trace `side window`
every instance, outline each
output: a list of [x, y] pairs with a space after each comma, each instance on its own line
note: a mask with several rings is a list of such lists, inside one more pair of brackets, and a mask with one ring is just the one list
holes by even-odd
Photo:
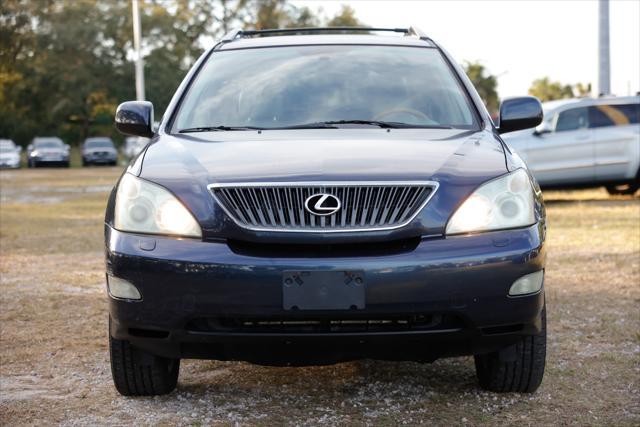
[[621, 104], [617, 105], [601, 105], [590, 107], [589, 112], [590, 127], [617, 126], [622, 126], [639, 123], [640, 109], [640, 104]]
[[582, 107], [564, 111], [559, 114], [556, 124], [555, 130], [556, 132], [577, 130], [589, 127], [588, 126], [588, 111], [586, 107]]
[[640, 123], [640, 102], [635, 104], [630, 104], [616, 105], [615, 107], [628, 118], [629, 124], [636, 124]]
[[603, 107], [609, 107], [601, 105], [602, 106], [597, 106], [589, 107], [589, 128], [595, 128], [606, 127], [615, 125], [614, 121], [607, 113], [606, 109], [603, 109]]

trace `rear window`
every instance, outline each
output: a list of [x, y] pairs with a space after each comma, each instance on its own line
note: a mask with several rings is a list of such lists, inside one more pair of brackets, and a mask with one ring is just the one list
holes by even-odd
[[197, 127], [222, 126], [250, 126], [264, 128], [277, 128], [327, 121], [350, 120], [370, 120], [398, 122], [418, 126], [443, 126], [468, 129], [477, 128], [476, 117], [472, 106], [451, 69], [437, 49], [393, 46], [333, 45], [312, 45], [233, 50], [214, 52], [196, 77], [181, 104], [174, 121], [174, 131]]

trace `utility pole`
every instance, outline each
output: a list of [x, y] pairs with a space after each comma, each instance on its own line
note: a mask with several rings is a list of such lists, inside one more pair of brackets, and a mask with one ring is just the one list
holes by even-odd
[[144, 65], [144, 63], [141, 52], [141, 28], [139, 10], [138, 0], [132, 0], [133, 35], [134, 41], [135, 71], [136, 99], [140, 101], [145, 100]]
[[598, 74], [597, 96], [611, 94], [610, 83], [610, 44], [609, 21], [609, 0], [599, 0], [599, 14], [598, 37], [599, 41], [598, 58], [599, 63]]

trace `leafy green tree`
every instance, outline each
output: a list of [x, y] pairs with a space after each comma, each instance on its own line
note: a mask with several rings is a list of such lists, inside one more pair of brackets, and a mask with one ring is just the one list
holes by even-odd
[[591, 95], [592, 89], [591, 83], [584, 84], [580, 83], [577, 83], [574, 87], [575, 91], [575, 95], [578, 97], [587, 97]]
[[464, 65], [464, 68], [468, 77], [473, 83], [480, 97], [481, 97], [490, 113], [494, 114], [498, 111], [499, 105], [499, 100], [497, 90], [497, 80], [496, 76], [489, 74], [484, 66], [478, 62], [471, 62], [467, 61]]
[[349, 6], [343, 5], [340, 11], [326, 23], [327, 26], [332, 27], [355, 27], [364, 26], [364, 24], [356, 18], [355, 10]]
[[[76, 143], [90, 135], [109, 135], [118, 141], [122, 138], [112, 127], [113, 114], [118, 103], [135, 97], [132, 33], [131, 3], [127, 1], [79, 0], [0, 0], [0, 137], [9, 137], [24, 145], [35, 135], [57, 135], [69, 143]], [[236, 27], [252, 28], [303, 27], [323, 25], [327, 20], [305, 7], [298, 8], [283, 0], [140, 0], [142, 36], [142, 51], [145, 63], [146, 95], [154, 104], [158, 119], [164, 111], [172, 95], [189, 68], [211, 40]], [[335, 19], [356, 21], [352, 10], [344, 9]]]
[[535, 96], [542, 102], [567, 98], [573, 98], [574, 96], [573, 90], [571, 85], [564, 85], [559, 82], [554, 82], [550, 81], [549, 77], [545, 77], [534, 80], [528, 92], [530, 95]]

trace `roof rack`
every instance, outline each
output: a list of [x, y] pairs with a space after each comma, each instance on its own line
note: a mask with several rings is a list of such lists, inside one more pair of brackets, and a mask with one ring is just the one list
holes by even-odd
[[294, 28], [275, 29], [255, 30], [248, 30], [234, 29], [223, 36], [221, 42], [230, 42], [238, 38], [257, 36], [259, 37], [280, 34], [321, 33], [345, 31], [354, 32], [386, 32], [403, 33], [407, 36], [415, 36], [422, 39], [427, 39], [427, 36], [417, 27], [412, 26], [408, 28], [389, 28], [367, 27], [324, 27]]

